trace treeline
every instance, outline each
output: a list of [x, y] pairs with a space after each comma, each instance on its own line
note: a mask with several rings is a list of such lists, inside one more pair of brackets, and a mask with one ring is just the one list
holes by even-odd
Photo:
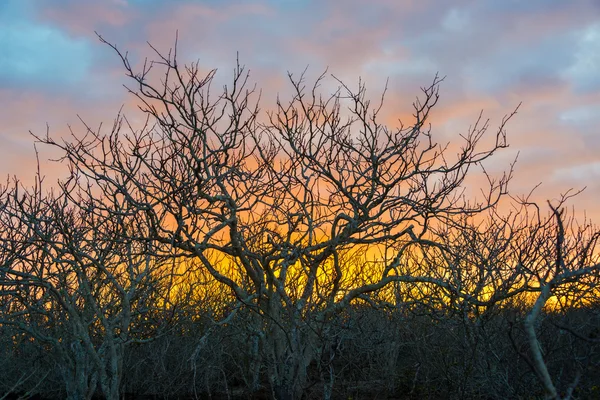
[[[331, 394], [334, 399], [388, 398], [407, 399], [475, 399], [544, 398], [544, 392], [531, 364], [526, 335], [522, 327], [522, 306], [506, 306], [477, 317], [460, 315], [430, 315], [356, 305], [346, 310], [330, 324], [327, 340], [314, 342], [318, 356], [307, 365], [308, 380], [302, 398], [322, 398], [332, 374], [335, 380]], [[240, 312], [227, 324], [214, 327], [212, 317], [195, 312], [194, 318], [183, 318], [177, 328], [149, 342], [130, 346], [124, 355], [121, 391], [123, 399], [221, 399], [272, 398], [267, 371], [257, 335], [244, 329], [255, 316], [250, 312]], [[578, 384], [572, 394], [575, 399], [600, 399], [600, 314], [597, 306], [546, 313], [539, 321], [540, 342], [545, 359], [558, 388], [564, 393], [577, 378]], [[44, 348], [16, 330], [4, 327], [2, 331], [0, 392], [14, 394], [5, 398], [26, 398], [61, 399], [66, 398], [61, 362], [50, 348]], [[104, 398], [99, 392], [95, 398]]]
[[[160, 54], [136, 70], [124, 52], [100, 38], [119, 55], [143, 116], [135, 124], [120, 112], [108, 131], [85, 125], [66, 139], [34, 134], [35, 140], [61, 154], [70, 174], [49, 186], [40, 173], [28, 188], [15, 178], [0, 186], [0, 330], [2, 371], [0, 389], [8, 396], [84, 399], [147, 396], [151, 398], [273, 398], [279, 400], [310, 398], [487, 398], [544, 397], [556, 400], [597, 396], [598, 288], [600, 281], [599, 229], [588, 221], [576, 221], [565, 207], [573, 192], [545, 205], [507, 194], [513, 168], [492, 177], [483, 166], [496, 153], [507, 147], [505, 127], [515, 110], [489, 135], [489, 122], [479, 119], [451, 146], [437, 143], [427, 120], [438, 99], [440, 79], [436, 77], [414, 104], [414, 122], [393, 128], [381, 123], [384, 95], [371, 102], [362, 81], [356, 90], [333, 77], [337, 90], [323, 95], [324, 74], [308, 86], [306, 77], [289, 75], [291, 93], [287, 102], [280, 97], [270, 112], [261, 112], [256, 91], [245, 68], [237, 64], [232, 82], [216, 95], [211, 87], [216, 71], [203, 73], [199, 63], [180, 65], [174, 53]], [[467, 182], [482, 181], [478, 197], [466, 198]]]

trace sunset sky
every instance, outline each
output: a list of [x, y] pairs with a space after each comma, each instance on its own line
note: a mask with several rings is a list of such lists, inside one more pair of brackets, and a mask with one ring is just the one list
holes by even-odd
[[[326, 69], [354, 87], [361, 76], [376, 99], [389, 77], [386, 112], [391, 126], [399, 116], [409, 125], [412, 102], [419, 93], [419, 87], [429, 85], [437, 72], [444, 77], [439, 105], [432, 113], [432, 131], [442, 143], [466, 132], [482, 110], [490, 120], [490, 132], [522, 101], [521, 109], [508, 126], [509, 150], [499, 153], [490, 167], [492, 172], [500, 172], [520, 153], [511, 192], [519, 196], [542, 182], [535, 196], [539, 200], [552, 199], [570, 188], [588, 188], [571, 203], [600, 224], [600, 0], [475, 0], [467, 1], [413, 0], [234, 0], [0, 0], [0, 171], [4, 176], [15, 174], [27, 182], [33, 174], [35, 155], [30, 131], [44, 135], [47, 123], [54, 137], [68, 135], [67, 124], [80, 133], [82, 129], [77, 114], [94, 126], [103, 121], [108, 126], [123, 103], [129, 115], [136, 115], [132, 99], [121, 86], [126, 82], [120, 61], [108, 47], [99, 43], [94, 30], [138, 60], [151, 54], [146, 40], [165, 52], [172, 46], [178, 29], [181, 61], [199, 60], [204, 69], [218, 68], [218, 82], [227, 82], [239, 51], [240, 61], [251, 70], [251, 78], [263, 92], [262, 108], [271, 108], [278, 93], [287, 94], [286, 71], [300, 74], [308, 65], [308, 76], [316, 76]], [[43, 172], [54, 180], [60, 166], [43, 161], [54, 154], [39, 146]]]

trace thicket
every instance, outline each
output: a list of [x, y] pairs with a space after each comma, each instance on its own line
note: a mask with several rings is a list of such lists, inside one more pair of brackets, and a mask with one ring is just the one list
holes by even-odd
[[[483, 168], [491, 157], [508, 146], [504, 127], [517, 110], [505, 117], [493, 133], [481, 117], [452, 144], [439, 144], [427, 119], [438, 99], [440, 79], [436, 77], [415, 102], [412, 123], [391, 128], [382, 122], [385, 94], [371, 101], [362, 82], [354, 89], [333, 77], [321, 76], [309, 85], [305, 76], [288, 75], [292, 94], [264, 112], [259, 108], [259, 95], [243, 66], [236, 65], [231, 83], [218, 92], [211, 87], [216, 71], [202, 72], [199, 63], [179, 65], [175, 51], [162, 54], [136, 68], [119, 48], [100, 39], [116, 51], [132, 84], [127, 90], [137, 99], [144, 123], [133, 123], [121, 112], [108, 130], [86, 126], [65, 138], [34, 134], [35, 140], [59, 152], [70, 174], [49, 187], [41, 176], [28, 188], [15, 177], [0, 188], [0, 391], [6, 398], [40, 396], [47, 398], [273, 398], [282, 400], [306, 398], [598, 398], [598, 241], [600, 231], [588, 221], [578, 222], [564, 209], [573, 192], [541, 206], [527, 197], [509, 197], [512, 166], [496, 177]], [[467, 182], [483, 182], [476, 197], [466, 197]], [[333, 93], [324, 93], [323, 83], [334, 84]]]

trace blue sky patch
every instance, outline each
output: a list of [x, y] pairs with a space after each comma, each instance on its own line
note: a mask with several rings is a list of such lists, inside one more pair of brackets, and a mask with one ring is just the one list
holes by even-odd
[[69, 85], [79, 82], [85, 78], [92, 64], [92, 51], [87, 40], [82, 38], [72, 38], [58, 28], [47, 24], [39, 23], [35, 20], [29, 2], [7, 1], [0, 10], [0, 46], [4, 55], [0, 58], [0, 86], [5, 87], [17, 86], [26, 87], [49, 86], [56, 90], [60, 86]]

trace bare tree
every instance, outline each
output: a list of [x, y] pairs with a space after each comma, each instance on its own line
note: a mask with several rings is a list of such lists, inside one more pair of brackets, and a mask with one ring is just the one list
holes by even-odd
[[[563, 195], [557, 204], [548, 203], [552, 213], [544, 219], [540, 219], [532, 235], [536, 245], [534, 253], [537, 257], [524, 267], [535, 283], [538, 294], [530, 310], [524, 319], [524, 326], [531, 354], [529, 363], [540, 381], [549, 399], [571, 399], [583, 372], [585, 363], [578, 363], [573, 380], [560, 392], [551, 376], [536, 329], [537, 320], [548, 310], [548, 302], [553, 299], [563, 307], [580, 307], [582, 298], [591, 295], [597, 298], [596, 285], [600, 276], [600, 257], [598, 250], [600, 231], [589, 223], [578, 224], [573, 217], [567, 217], [564, 204], [571, 196]], [[565, 331], [581, 340], [586, 340], [582, 332], [578, 334], [575, 327], [561, 325], [561, 330]]]
[[152, 242], [132, 240], [141, 236], [140, 225], [132, 218], [126, 204], [115, 198], [108, 199], [95, 189], [87, 186], [74, 174], [53, 191], [44, 194], [41, 177], [31, 189], [23, 188], [18, 181], [2, 190], [0, 214], [0, 245], [5, 256], [0, 265], [2, 308], [0, 324], [14, 326], [26, 333], [41, 347], [52, 353], [64, 379], [69, 399], [90, 399], [96, 391], [98, 385], [107, 399], [118, 399], [123, 371], [124, 350], [129, 343], [149, 340], [165, 327], [170, 307], [169, 294], [175, 278], [171, 265], [153, 256]]
[[[356, 90], [333, 76], [321, 75], [314, 81], [288, 73], [290, 96], [261, 113], [258, 93], [245, 68], [237, 64], [230, 83], [214, 94], [215, 70], [202, 74], [199, 62], [180, 66], [175, 49], [165, 54], [153, 48], [156, 58], [135, 69], [124, 52], [99, 37], [117, 53], [132, 84], [126, 88], [136, 98], [145, 123], [133, 124], [121, 111], [108, 131], [86, 125], [66, 138], [34, 134], [37, 141], [60, 150], [71, 175], [47, 191], [40, 175], [33, 187], [26, 188], [16, 179], [0, 187], [0, 340], [10, 344], [28, 337], [29, 344], [48, 352], [61, 373], [69, 399], [89, 399], [100, 390], [106, 398], [118, 399], [126, 385], [162, 395], [234, 393], [238, 384], [257, 395], [266, 380], [274, 399], [299, 399], [305, 391], [331, 399], [340, 380], [349, 388], [345, 394], [368, 393], [373, 382], [380, 382], [379, 394], [392, 394], [402, 386], [417, 397], [428, 385], [447, 386], [457, 398], [477, 397], [491, 386], [497, 398], [520, 394], [506, 351], [512, 343], [518, 359], [531, 368], [524, 388], [536, 379], [548, 399], [571, 399], [594, 354], [573, 357], [561, 349], [559, 360], [567, 360], [572, 371], [558, 374], [549, 352], [566, 344], [577, 354], [582, 342], [597, 343], [593, 324], [581, 324], [572, 310], [598, 305], [598, 229], [587, 222], [579, 225], [562, 210], [569, 196], [563, 196], [546, 217], [529, 198], [513, 199], [514, 209], [506, 214], [498, 212], [499, 201], [507, 195], [512, 165], [499, 177], [491, 177], [482, 165], [507, 145], [505, 126], [516, 110], [502, 120], [498, 129], [488, 135], [489, 123], [480, 116], [455, 145], [437, 143], [428, 122], [442, 80], [436, 76], [414, 103], [413, 121], [393, 128], [383, 124], [385, 92], [373, 102], [360, 79]], [[26, 381], [47, 378], [36, 370], [1, 383], [11, 391], [24, 386]], [[467, 181], [475, 168], [484, 183], [477, 198], [466, 197]], [[569, 339], [551, 339], [539, 326], [550, 324]], [[123, 381], [125, 362], [131, 362], [137, 381]], [[169, 385], [147, 382], [167, 376], [174, 378]], [[321, 88], [331, 82], [335, 88], [331, 94]], [[153, 342], [153, 347], [131, 346]], [[410, 364], [400, 365], [403, 354]]]
[[[468, 327], [472, 321], [477, 330], [465, 331], [465, 339], [470, 343], [467, 348], [480, 363], [485, 357], [478, 354], [476, 347], [485, 341], [485, 332], [480, 329], [499, 310], [519, 303], [523, 309], [523, 328], [527, 352], [516, 346], [518, 351], [535, 374], [548, 399], [571, 399], [592, 353], [575, 360], [572, 381], [559, 390], [552, 376], [539, 335], [539, 320], [556, 311], [567, 311], [593, 304], [597, 301], [597, 284], [600, 274], [598, 247], [600, 231], [587, 220], [580, 224], [571, 216], [567, 217], [564, 205], [574, 194], [560, 196], [558, 204], [548, 203], [551, 213], [544, 215], [540, 206], [526, 198], [514, 199], [513, 210], [506, 215], [500, 215], [495, 209], [484, 219], [465, 216], [458, 229], [449, 225], [433, 228], [446, 251], [440, 251], [436, 245], [415, 256], [415, 264], [422, 263], [423, 267], [470, 294], [470, 298], [458, 298], [450, 293], [441, 293], [436, 308], [458, 313]], [[591, 340], [574, 326], [561, 324], [558, 331], [567, 332], [577, 340]], [[487, 355], [494, 355], [493, 345]]]
[[[229, 84], [215, 97], [210, 88], [216, 71], [202, 75], [198, 63], [179, 65], [175, 51], [164, 55], [156, 50], [156, 61], [147, 61], [137, 73], [126, 56], [113, 45], [134, 85], [128, 89], [139, 101], [140, 110], [147, 115], [146, 126], [133, 126], [120, 114], [109, 134], [87, 127], [83, 135], [74, 132], [71, 139], [60, 142], [48, 135], [37, 140], [61, 149], [73, 173], [98, 183], [105, 199], [121, 204], [135, 220], [144, 221], [145, 228], [133, 234], [124, 230], [115, 232], [116, 237], [161, 244], [154, 251], [190, 262], [208, 272], [216, 282], [229, 288], [241, 304], [258, 315], [257, 322], [247, 326], [257, 337], [275, 399], [298, 398], [305, 387], [309, 363], [322, 358], [323, 340], [327, 341], [327, 322], [355, 301], [373, 302], [381, 289], [392, 283], [434, 285], [460, 299], [475, 299], [465, 288], [455, 285], [447, 276], [411, 269], [407, 253], [417, 247], [432, 247], [446, 251], [430, 227], [449, 224], [460, 230], [460, 216], [470, 216], [492, 208], [506, 192], [511, 171], [495, 180], [482, 170], [488, 182], [479, 201], [468, 201], [464, 194], [464, 179], [497, 151], [507, 146], [504, 127], [512, 114], [503, 120], [487, 148], [481, 144], [489, 124], [480, 119], [464, 135], [459, 151], [454, 155], [435, 141], [428, 125], [429, 110], [437, 103], [440, 79], [436, 77], [414, 104], [414, 122], [391, 129], [379, 121], [384, 98], [372, 105], [361, 81], [356, 90], [333, 78], [339, 88], [332, 94], [323, 94], [318, 87], [327, 79], [324, 74], [308, 87], [304, 76], [289, 75], [293, 95], [289, 101], [278, 100], [275, 110], [260, 115], [256, 91], [248, 85], [249, 73], [238, 65]], [[158, 68], [160, 80], [153, 80], [153, 74]]]

